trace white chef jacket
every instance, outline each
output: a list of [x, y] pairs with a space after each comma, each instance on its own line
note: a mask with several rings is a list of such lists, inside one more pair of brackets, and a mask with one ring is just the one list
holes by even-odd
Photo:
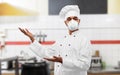
[[91, 61], [91, 55], [92, 51], [91, 53], [92, 50], [90, 41], [85, 38], [85, 37], [81, 35], [79, 31], [76, 31], [71, 34], [73, 35], [67, 35], [63, 38], [61, 39], [63, 40], [56, 41], [56, 43], [49, 48], [46, 49], [40, 44], [36, 41], [35, 41], [30, 45], [30, 49], [35, 53], [41, 57], [45, 57], [52, 58], [52, 56], [61, 56], [63, 60], [63, 63], [61, 63], [55, 62], [54, 71], [54, 75], [87, 75], [87, 70], [89, 69]]

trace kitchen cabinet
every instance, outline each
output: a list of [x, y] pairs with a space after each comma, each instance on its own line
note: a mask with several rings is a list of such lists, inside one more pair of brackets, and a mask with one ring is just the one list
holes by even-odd
[[35, 0], [3, 0], [3, 2], [6, 2], [10, 4], [21, 8], [25, 8], [29, 10], [37, 10], [37, 5], [36, 7], [37, 1]]

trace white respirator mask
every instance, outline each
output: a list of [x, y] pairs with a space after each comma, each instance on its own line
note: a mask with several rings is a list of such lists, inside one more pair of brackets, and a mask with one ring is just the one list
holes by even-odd
[[67, 25], [68, 29], [71, 31], [78, 29], [79, 29], [79, 25], [77, 21], [73, 20], [71, 20]]

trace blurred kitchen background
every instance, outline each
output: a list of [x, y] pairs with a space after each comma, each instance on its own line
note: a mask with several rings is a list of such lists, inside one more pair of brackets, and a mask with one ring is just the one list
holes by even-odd
[[[94, 57], [98, 57], [97, 60], [102, 60], [102, 62], [99, 62], [106, 67], [119, 67], [120, 65], [118, 65], [120, 62], [120, 0], [0, 0], [0, 39], [1, 43], [0, 45], [4, 47], [1, 48], [0, 56], [3, 57], [22, 56], [22, 55], [28, 57], [36, 56], [38, 61], [42, 59], [33, 53], [29, 50], [30, 41], [28, 37], [24, 36], [18, 29], [18, 27], [25, 28], [26, 28], [32, 32], [37, 40], [41, 42], [42, 42], [43, 46], [48, 47], [53, 44], [54, 44], [55, 40], [56, 40], [62, 37], [67, 33], [67, 29], [65, 25], [63, 20], [59, 18], [59, 12], [62, 7], [69, 4], [78, 4], [81, 10], [81, 14], [80, 19], [81, 19], [80, 28], [81, 33], [91, 39], [91, 41], [93, 48], [93, 63], [97, 63], [94, 61]], [[96, 64], [92, 66], [95, 66], [100, 64]]]

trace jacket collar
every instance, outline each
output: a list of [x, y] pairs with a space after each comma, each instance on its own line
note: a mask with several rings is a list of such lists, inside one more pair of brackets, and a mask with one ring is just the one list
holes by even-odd
[[79, 32], [81, 30], [78, 30], [74, 32], [70, 35], [68, 33], [65, 37], [65, 38], [70, 36], [75, 37], [76, 37], [76, 36]]
[[75, 31], [70, 35], [75, 35], [79, 33], [79, 30]]

